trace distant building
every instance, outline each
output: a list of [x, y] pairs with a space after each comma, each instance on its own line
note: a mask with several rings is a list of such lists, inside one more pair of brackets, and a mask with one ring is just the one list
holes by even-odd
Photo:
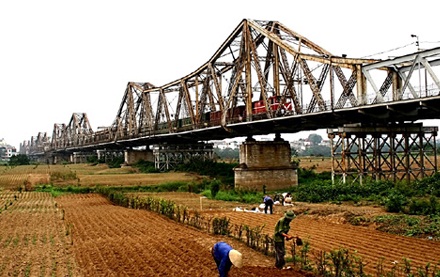
[[300, 152], [303, 151], [304, 151], [310, 147], [311, 146], [311, 142], [305, 139], [298, 139], [300, 140], [296, 140], [290, 141], [290, 144], [291, 148], [295, 149]]
[[3, 138], [1, 139], [0, 140], [0, 162], [8, 162], [12, 156], [14, 156], [18, 154], [15, 147], [12, 146], [6, 143], [6, 142]]
[[213, 147], [219, 149], [223, 150], [228, 148], [231, 149], [238, 149], [238, 147], [242, 143], [234, 140], [230, 141], [220, 140], [215, 140], [210, 142], [213, 143]]
[[[239, 146], [244, 142], [241, 140], [212, 140], [214, 141], [209, 141], [214, 144], [213, 145], [214, 148], [222, 150], [227, 149], [232, 149], [234, 150], [239, 148]], [[293, 140], [289, 141], [291, 149], [296, 149], [298, 152], [304, 151], [313, 146], [313, 143], [306, 138], [302, 138], [298, 140]], [[322, 140], [318, 145], [322, 146], [331, 147], [331, 141], [329, 140]], [[262, 137], [257, 140], [262, 141], [271, 141], [274, 139], [270, 137]]]

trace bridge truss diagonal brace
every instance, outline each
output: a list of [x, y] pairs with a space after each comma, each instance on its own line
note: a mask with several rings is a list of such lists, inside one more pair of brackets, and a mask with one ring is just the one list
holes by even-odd
[[437, 58], [440, 53], [440, 47], [436, 48], [430, 49], [398, 57], [393, 59], [385, 60], [363, 66], [362, 71], [363, 74], [367, 79], [376, 94], [377, 102], [384, 102], [383, 95], [376, 84], [370, 73], [374, 70], [387, 68], [390, 71], [396, 72], [397, 74], [403, 82], [403, 86], [397, 88], [399, 93], [395, 95], [399, 95], [395, 100], [400, 100], [407, 88], [408, 88], [412, 97], [417, 98], [419, 97], [410, 80], [414, 72], [418, 70], [420, 75], [420, 69], [425, 69], [426, 73], [424, 74], [429, 74], [438, 90], [440, 87], [440, 81], [431, 67], [440, 65], [440, 59]]
[[328, 129], [327, 132], [331, 142], [332, 164], [332, 179], [333, 183], [337, 182], [358, 181], [362, 184], [365, 178], [377, 181], [382, 180], [386, 180], [394, 182], [403, 181], [410, 182], [416, 180], [420, 180], [426, 177], [434, 175], [438, 169], [436, 143], [436, 138], [439, 127], [424, 127], [420, 124], [401, 124], [393, 126], [376, 126], [374, 127], [346, 126], [335, 129]]

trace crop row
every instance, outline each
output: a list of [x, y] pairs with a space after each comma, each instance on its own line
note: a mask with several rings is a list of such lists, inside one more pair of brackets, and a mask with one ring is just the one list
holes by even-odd
[[71, 237], [64, 222], [62, 210], [57, 208], [57, 204], [49, 193], [31, 192], [14, 192], [0, 191], [0, 198], [3, 204], [9, 200], [12, 204], [0, 213], [0, 220], [1, 224], [0, 233], [0, 276], [74, 276], [75, 264], [75, 260], [68, 250], [71, 243]]

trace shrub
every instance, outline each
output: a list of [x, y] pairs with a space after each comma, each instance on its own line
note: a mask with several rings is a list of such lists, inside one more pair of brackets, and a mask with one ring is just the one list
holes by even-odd
[[108, 164], [109, 168], [119, 168], [122, 166], [120, 165], [124, 163], [124, 157], [114, 157], [114, 158], [108, 161], [107, 162], [107, 166]]
[[183, 164], [178, 165], [176, 168], [177, 171], [186, 172], [194, 172], [200, 175], [208, 176], [212, 178], [218, 179], [221, 183], [233, 188], [234, 182], [234, 173], [233, 168], [239, 164], [235, 163], [218, 163], [211, 160], [207, 160], [200, 158], [195, 157], [191, 159], [187, 162]]
[[428, 212], [430, 207], [429, 204], [429, 202], [424, 199], [411, 199], [409, 204], [408, 207], [408, 213], [414, 215], [420, 215], [427, 214], [427, 210]]
[[409, 214], [418, 215], [433, 215], [440, 214], [440, 205], [436, 197], [432, 195], [429, 199], [411, 199], [410, 204], [409, 202], [408, 212]]
[[432, 195], [438, 197], [440, 197], [440, 173], [437, 173], [432, 176], [428, 177], [427, 177], [421, 180], [415, 182], [411, 185], [415, 188], [414, 189], [418, 191], [421, 196], [427, 194]]
[[25, 165], [29, 165], [30, 163], [30, 161], [27, 155], [21, 154], [18, 155], [10, 157], [9, 164], [11, 166]]
[[140, 172], [145, 173], [158, 173], [159, 171], [159, 170], [155, 168], [155, 166], [154, 162], [144, 161], [146, 160], [141, 160], [137, 162], [132, 166], [138, 168]]
[[220, 184], [221, 184], [219, 180], [213, 180], [210, 185], [211, 195], [214, 199], [215, 198], [220, 189]]
[[94, 164], [95, 164], [95, 165], [99, 163], [98, 158], [96, 155], [91, 155], [93, 156], [87, 156], [86, 161], [88, 162], [86, 163]]
[[385, 200], [385, 206], [387, 211], [392, 212], [399, 212], [403, 211], [405, 206], [407, 203], [406, 197], [403, 194], [396, 190], [393, 190], [388, 196]]

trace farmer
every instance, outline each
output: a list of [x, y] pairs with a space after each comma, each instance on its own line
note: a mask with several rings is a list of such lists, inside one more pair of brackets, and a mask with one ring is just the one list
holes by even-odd
[[285, 239], [290, 240], [295, 237], [288, 234], [290, 228], [290, 224], [291, 220], [295, 218], [295, 215], [293, 211], [286, 211], [285, 215], [279, 219], [275, 227], [274, 237], [274, 241], [276, 260], [275, 266], [279, 269], [284, 269], [285, 261], [284, 257], [285, 255]]
[[266, 195], [265, 197], [264, 195], [263, 201], [265, 205], [264, 208], [265, 213], [266, 215], [269, 207], [270, 214], [273, 214], [273, 206], [274, 202], [272, 198], [270, 196]]
[[231, 246], [225, 242], [217, 242], [212, 249], [212, 255], [216, 263], [219, 274], [220, 277], [227, 277], [232, 265], [236, 266], [237, 268], [241, 268], [243, 263], [242, 260], [242, 254]]
[[283, 206], [284, 206], [284, 199], [283, 194], [277, 193], [274, 198], [273, 201], [274, 199], [274, 204], [279, 204]]

